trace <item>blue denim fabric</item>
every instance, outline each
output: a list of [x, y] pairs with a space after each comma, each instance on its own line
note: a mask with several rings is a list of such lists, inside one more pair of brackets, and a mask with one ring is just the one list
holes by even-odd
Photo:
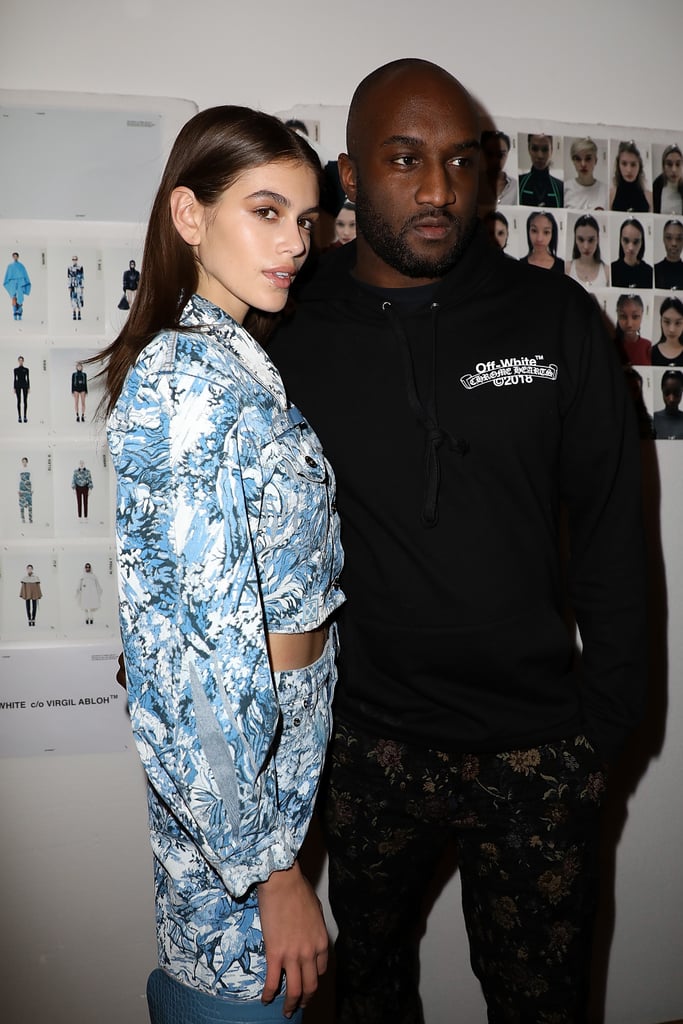
[[289, 1019], [283, 1016], [284, 996], [276, 998], [271, 1004], [266, 1005], [255, 999], [247, 1001], [209, 995], [180, 984], [158, 968], [148, 978], [147, 995], [151, 1024], [281, 1024], [288, 1019], [291, 1024], [301, 1024], [303, 1017], [302, 1010], [296, 1011]]
[[109, 441], [117, 476], [117, 547], [121, 620], [132, 729], [148, 779], [151, 841], [155, 857], [157, 928], [160, 966], [192, 989], [258, 999], [266, 976], [255, 884], [292, 865], [309, 824], [330, 728], [329, 706], [334, 682], [333, 633], [322, 658], [308, 669], [272, 676], [266, 640], [268, 632], [300, 633], [323, 624], [344, 599], [337, 583], [342, 564], [334, 480], [317, 438], [299, 411], [289, 405], [277, 370], [253, 338], [221, 310], [195, 295], [182, 316], [188, 330], [161, 333], [143, 350], [127, 378], [109, 424]]

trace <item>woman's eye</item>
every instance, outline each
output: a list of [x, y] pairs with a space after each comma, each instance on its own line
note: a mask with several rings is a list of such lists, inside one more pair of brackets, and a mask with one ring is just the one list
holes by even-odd
[[270, 207], [263, 208], [259, 208], [255, 210], [256, 215], [265, 220], [273, 220], [277, 218], [278, 214], [274, 208]]
[[309, 232], [312, 232], [314, 227], [314, 222], [311, 218], [303, 217], [298, 220], [298, 223], [301, 228]]

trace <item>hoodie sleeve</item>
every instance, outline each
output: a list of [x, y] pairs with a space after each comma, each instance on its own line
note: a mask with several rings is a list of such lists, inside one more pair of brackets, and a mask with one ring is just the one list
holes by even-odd
[[584, 315], [583, 325], [577, 325], [574, 312], [567, 311], [565, 343], [576, 347], [576, 357], [566, 360], [573, 369], [564, 411], [561, 456], [561, 481], [569, 522], [569, 591], [582, 643], [581, 702], [587, 731], [606, 761], [615, 756], [642, 713], [646, 687], [646, 577], [640, 470], [640, 444], [633, 405], [614, 349], [602, 326], [597, 308], [591, 300], [587, 314], [585, 305], [576, 303]]

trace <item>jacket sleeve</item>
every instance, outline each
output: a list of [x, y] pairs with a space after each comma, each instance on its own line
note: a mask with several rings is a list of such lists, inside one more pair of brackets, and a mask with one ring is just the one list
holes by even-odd
[[279, 709], [269, 662], [260, 589], [246, 507], [247, 492], [259, 493], [259, 469], [253, 453], [246, 459], [240, 451], [239, 400], [233, 391], [190, 375], [173, 381], [163, 375], [134, 381], [129, 407], [110, 419], [110, 444], [117, 471], [117, 524], [122, 627], [132, 725], [138, 749], [151, 786], [235, 897], [294, 861], [297, 849], [278, 808], [272, 749], [279, 723]]
[[640, 466], [640, 446], [634, 410], [614, 348], [603, 329], [596, 305], [588, 299], [588, 312], [584, 303], [577, 303], [583, 314], [583, 325], [570, 312], [566, 319], [566, 344], [574, 348], [574, 356], [567, 359], [572, 368], [563, 424], [561, 483], [569, 521], [569, 591], [581, 640], [581, 696], [586, 729], [604, 759], [612, 760], [642, 714], [646, 687], [646, 578]]

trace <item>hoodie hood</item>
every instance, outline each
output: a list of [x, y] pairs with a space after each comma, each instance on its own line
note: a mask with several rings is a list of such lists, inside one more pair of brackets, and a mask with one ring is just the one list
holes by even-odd
[[[337, 249], [328, 252], [313, 265], [293, 294], [295, 310], [299, 305], [308, 302], [346, 300], [352, 297], [360, 302], [363, 310], [362, 319], [366, 317], [368, 309], [374, 306], [379, 316], [382, 306], [381, 289], [366, 287], [352, 276], [357, 257], [357, 244], [355, 240]], [[511, 262], [492, 243], [484, 226], [479, 221], [473, 236], [463, 253], [437, 286], [433, 299], [446, 309], [458, 304], [459, 300], [489, 287], [493, 288], [505, 264]], [[487, 252], [487, 260], [481, 260], [482, 252]], [[491, 259], [492, 249], [496, 258]]]

